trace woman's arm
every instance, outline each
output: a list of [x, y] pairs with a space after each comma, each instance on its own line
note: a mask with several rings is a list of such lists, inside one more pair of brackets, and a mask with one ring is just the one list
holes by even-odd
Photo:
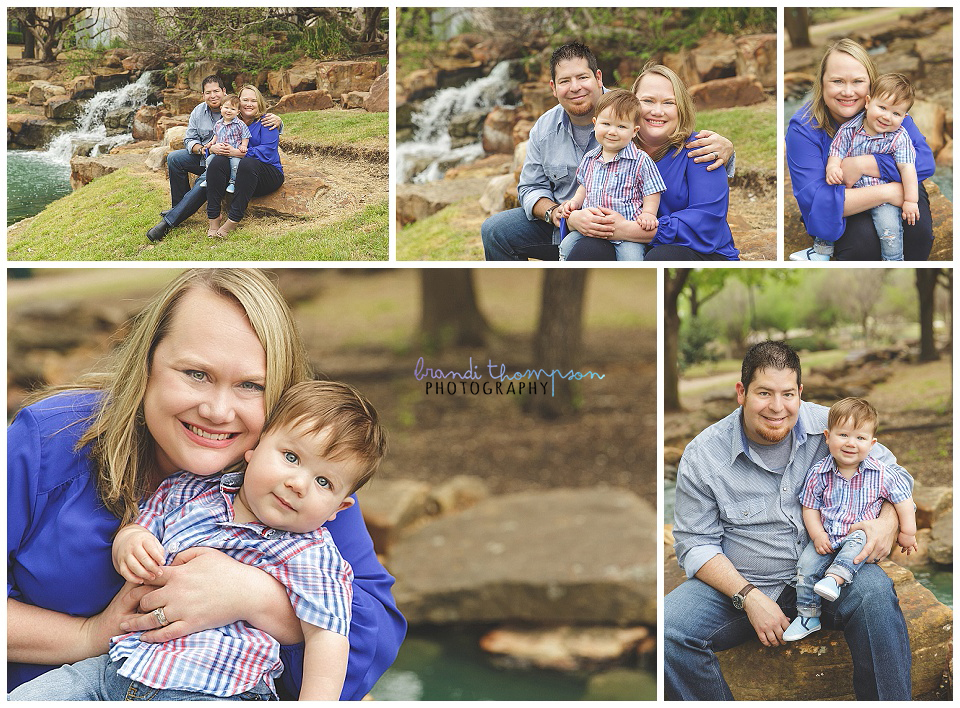
[[[712, 171], [728, 163], [735, 154], [733, 143], [722, 135], [709, 130], [701, 130], [693, 136], [693, 140], [687, 142], [685, 147], [691, 150], [687, 154], [687, 158], [693, 158], [696, 163], [708, 163], [707, 170]], [[717, 153], [718, 158], [711, 158], [711, 153]]]
[[[833, 242], [842, 236], [845, 228], [844, 199], [845, 188], [841, 185], [828, 185], [825, 178], [825, 167], [829, 141], [824, 142], [826, 134], [803, 121], [807, 111], [803, 107], [790, 122], [786, 134], [786, 159], [794, 194], [807, 232], [812, 236]], [[845, 177], [848, 168], [844, 165]]]
[[889, 203], [900, 207], [903, 202], [903, 191], [901, 183], [887, 183], [885, 184], [846, 189], [842, 214], [844, 217], [860, 213], [884, 203]]
[[245, 155], [254, 157], [262, 162], [272, 163], [278, 154], [279, 131], [266, 129], [262, 124], [255, 122], [253, 125], [249, 126], [251, 135]]

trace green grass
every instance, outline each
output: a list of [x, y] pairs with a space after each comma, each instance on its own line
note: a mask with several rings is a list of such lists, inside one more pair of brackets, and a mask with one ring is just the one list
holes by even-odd
[[389, 113], [368, 113], [364, 111], [347, 111], [332, 109], [330, 110], [284, 114], [282, 118], [284, 122], [284, 136], [295, 140], [323, 146], [340, 146], [347, 144], [357, 147], [381, 147], [385, 149], [389, 146]]
[[384, 260], [388, 258], [388, 200], [368, 206], [362, 211], [334, 224], [289, 221], [263, 217], [249, 217], [224, 241], [215, 241], [206, 237], [206, 221], [202, 211], [168, 234], [162, 243], [150, 247], [145, 232], [158, 221], [160, 211], [169, 205], [167, 189], [157, 189], [157, 179], [143, 179], [143, 174], [122, 169], [98, 179], [53, 203], [20, 230], [8, 236], [8, 258], [13, 261], [36, 260], [70, 260], [87, 261], [120, 260], [176, 261], [187, 260]]
[[429, 217], [422, 219], [399, 230], [397, 236], [397, 260], [484, 260], [483, 249], [479, 236], [479, 224], [482, 219], [471, 218], [465, 213], [469, 206], [477, 202], [477, 194], [447, 207]]
[[758, 105], [723, 109], [703, 110], [698, 112], [696, 124], [697, 129], [708, 129], [718, 133], [731, 140], [735, 146], [737, 158], [736, 163], [738, 168], [747, 168], [776, 169], [776, 104], [772, 100]]
[[30, 82], [7, 82], [7, 93], [11, 95], [26, 96], [28, 93], [30, 86]]

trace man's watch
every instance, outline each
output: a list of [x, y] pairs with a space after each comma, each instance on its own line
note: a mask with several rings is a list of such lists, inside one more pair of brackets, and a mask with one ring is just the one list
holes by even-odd
[[543, 215], [542, 219], [546, 222], [552, 224], [552, 212], [556, 209], [558, 205], [554, 205], [546, 210]]
[[745, 598], [752, 590], [756, 589], [753, 584], [748, 583], [745, 587], [732, 597], [733, 606], [738, 610], [743, 610]]

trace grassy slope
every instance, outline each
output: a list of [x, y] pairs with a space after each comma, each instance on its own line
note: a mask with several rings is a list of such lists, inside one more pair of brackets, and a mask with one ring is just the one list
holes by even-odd
[[776, 170], [776, 101], [769, 100], [761, 104], [753, 106], [698, 111], [696, 125], [697, 129], [709, 129], [730, 139], [734, 144], [737, 156], [737, 168], [756, 168]]
[[[162, 175], [146, 175], [123, 169], [101, 178], [55, 202], [26, 225], [8, 235], [8, 259], [13, 260], [81, 260], [384, 260], [388, 259], [389, 213], [387, 200], [369, 206], [336, 223], [284, 220], [266, 217], [247, 217], [226, 241], [206, 239], [206, 220], [202, 210], [169, 234], [163, 242], [151, 247], [144, 234], [159, 220], [159, 212], [169, 206], [169, 193]], [[371, 148], [388, 146], [388, 115], [348, 111], [325, 111], [284, 114], [285, 132], [308, 144], [331, 145], [349, 143]]]

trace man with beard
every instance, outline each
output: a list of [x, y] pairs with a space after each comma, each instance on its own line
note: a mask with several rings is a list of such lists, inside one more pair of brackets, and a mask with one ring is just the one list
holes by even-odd
[[[677, 560], [689, 578], [664, 599], [665, 697], [669, 700], [730, 700], [734, 697], [722, 676], [715, 652], [741, 644], [755, 635], [766, 647], [784, 644], [782, 636], [796, 610], [795, 574], [799, 557], [808, 541], [798, 497], [808, 468], [829, 452], [824, 434], [828, 408], [802, 401], [800, 357], [785, 343], [768, 341], [752, 346], [745, 355], [736, 392], [740, 408], [705, 430], [686, 446], [677, 474], [674, 535]], [[843, 630], [853, 658], [853, 687], [859, 700], [911, 700], [911, 658], [907, 628], [890, 580], [878, 565], [864, 565], [855, 584], [845, 585], [837, 601], [824, 601], [821, 619], [825, 627]], [[898, 534], [897, 515], [892, 505], [885, 502], [879, 518], [853, 526], [865, 530], [867, 541], [857, 559], [874, 563], [888, 555]], [[877, 443], [869, 453], [888, 465], [897, 465], [893, 454]]]

